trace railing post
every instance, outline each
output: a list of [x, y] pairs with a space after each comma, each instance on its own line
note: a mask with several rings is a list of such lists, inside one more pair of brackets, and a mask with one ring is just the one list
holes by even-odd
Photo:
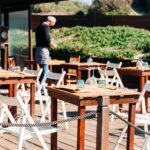
[[108, 104], [109, 106], [109, 101], [110, 101], [108, 96], [102, 96], [104, 97], [99, 97], [98, 100], [98, 107], [97, 122], [97, 128], [96, 143], [96, 150], [109, 150], [109, 109]]

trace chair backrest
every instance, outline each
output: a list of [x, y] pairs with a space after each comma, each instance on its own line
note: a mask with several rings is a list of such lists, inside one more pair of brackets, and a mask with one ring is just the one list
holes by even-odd
[[124, 86], [120, 77], [116, 69], [116, 68], [111, 69], [113, 70], [103, 70], [99, 67], [98, 66], [98, 70], [100, 74], [100, 78], [106, 80], [107, 85], [108, 84], [115, 85], [117, 87], [122, 87], [123, 89]]
[[[24, 114], [23, 110], [24, 111], [25, 109], [25, 112], [28, 112], [28, 104], [29, 100], [24, 103], [20, 95], [18, 93], [17, 97], [11, 97], [0, 95], [0, 105], [2, 106], [1, 108], [0, 119], [0, 123], [2, 123], [5, 118], [3, 117], [7, 116], [10, 121], [10, 123], [17, 123], [21, 116], [18, 116], [16, 119], [15, 117], [17, 116], [13, 116], [9, 109], [9, 106], [15, 106], [21, 110], [20, 113], [20, 115]], [[5, 113], [5, 116], [4, 115]]]
[[107, 62], [106, 67], [103, 71], [99, 66], [98, 69], [100, 76], [101, 79], [105, 79], [107, 84], [109, 84], [114, 85], [114, 84], [118, 87], [124, 87], [124, 86], [120, 77], [117, 71], [117, 68], [120, 68], [122, 64], [122, 62], [118, 63], [112, 63], [108, 61]]
[[39, 77], [40, 76], [42, 72], [42, 68], [39, 70], [35, 70], [29, 69], [26, 67], [24, 67], [23, 72], [25, 73], [34, 74], [32, 75], [37, 75]]
[[24, 67], [23, 72], [26, 73], [33, 74], [31, 75], [36, 75], [37, 77], [37, 87], [39, 87], [39, 79], [43, 70], [41, 67], [39, 70], [35, 70], [29, 69], [26, 67]]
[[146, 92], [150, 92], [150, 80], [148, 80], [145, 84], [143, 90], [141, 92], [139, 99], [139, 101], [136, 105], [136, 109], [137, 111], [141, 104], [142, 106], [142, 113], [147, 113], [146, 110], [145, 98], [145, 94]]
[[[44, 85], [45, 87], [45, 85], [48, 79], [50, 82], [51, 83], [55, 83], [56, 86], [58, 86], [63, 83], [63, 80], [66, 73], [64, 70], [63, 73], [56, 73], [48, 71], [42, 81], [37, 92], [39, 95], [41, 92], [41, 90]], [[47, 90], [45, 90], [45, 94], [47, 94]]]
[[110, 82], [111, 85], [114, 85], [115, 83], [116, 87], [122, 87], [123, 89], [124, 86], [120, 77], [116, 69], [115, 68], [112, 70], [106, 70], [106, 74], [105, 78], [106, 76], [106, 81]]
[[70, 63], [79, 62], [80, 62], [80, 55], [71, 55], [69, 61]]
[[116, 69], [121, 67], [122, 66], [122, 62], [118, 63], [112, 63], [108, 61], [107, 62], [105, 70], [113, 69], [116, 68]]

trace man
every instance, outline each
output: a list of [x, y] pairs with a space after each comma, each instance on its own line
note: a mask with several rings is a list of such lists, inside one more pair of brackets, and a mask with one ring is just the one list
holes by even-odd
[[[53, 42], [55, 41], [50, 40], [50, 26], [54, 26], [56, 22], [56, 18], [52, 16], [48, 16], [46, 21], [44, 21], [37, 27], [35, 32], [36, 44], [36, 59], [37, 65], [38, 63], [41, 69], [42, 67], [43, 71], [39, 80], [41, 81], [39, 82], [41, 82], [45, 75], [48, 69], [49, 60], [50, 54], [49, 49], [50, 47], [55, 48], [57, 47], [57, 44]], [[45, 89], [42, 89], [42, 93], [43, 91]]]

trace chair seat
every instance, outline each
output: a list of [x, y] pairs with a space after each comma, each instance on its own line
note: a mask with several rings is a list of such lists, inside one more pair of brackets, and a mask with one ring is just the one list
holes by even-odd
[[[46, 95], [41, 95], [36, 93], [35, 96], [35, 101], [40, 99], [45, 100], [50, 99], [50, 96]], [[23, 97], [30, 97], [30, 92], [28, 91], [23, 91], [25, 92], [21, 92], [20, 95]]]
[[[48, 133], [50, 133], [50, 134], [55, 132], [60, 131], [60, 128], [56, 128], [51, 126], [39, 126], [41, 127], [37, 127], [39, 131], [40, 136], [41, 135], [44, 135]], [[16, 127], [5, 127], [7, 128], [3, 128], [0, 132], [1, 133], [5, 132], [6, 134], [7, 132], [10, 133], [10, 132], [18, 135], [20, 134], [20, 128]], [[31, 127], [29, 127], [25, 129], [24, 139], [30, 139], [37, 136]]]

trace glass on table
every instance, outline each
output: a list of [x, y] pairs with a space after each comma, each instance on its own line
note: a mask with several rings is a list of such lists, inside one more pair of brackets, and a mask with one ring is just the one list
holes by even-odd
[[82, 80], [77, 80], [77, 87], [79, 88], [83, 88], [84, 86], [84, 80], [80, 79]]
[[20, 66], [14, 66], [14, 72], [21, 72], [21, 70]]
[[20, 66], [11, 66], [7, 69], [10, 71], [15, 72], [21, 72], [21, 70]]
[[98, 82], [98, 88], [105, 88], [106, 86], [106, 80], [104, 79], [99, 79]]
[[[94, 74], [94, 72], [95, 68], [89, 68], [89, 73], [91, 76], [92, 77], [90, 77], [86, 80], [86, 84], [89, 85], [96, 85], [97, 83], [97, 79]], [[92, 74], [93, 75], [91, 75], [91, 74]]]

